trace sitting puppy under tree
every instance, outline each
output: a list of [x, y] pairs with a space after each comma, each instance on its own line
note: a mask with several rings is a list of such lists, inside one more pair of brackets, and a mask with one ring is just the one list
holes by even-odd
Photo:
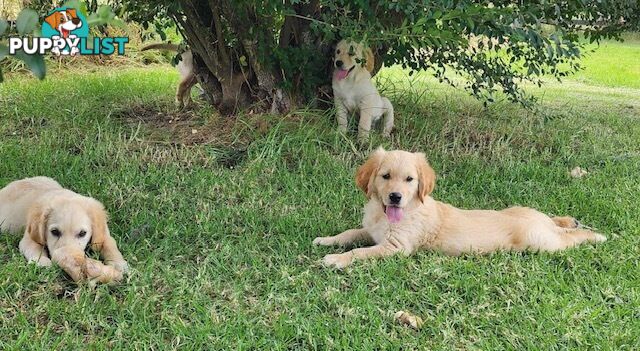
[[336, 46], [334, 57], [334, 69], [332, 84], [338, 126], [338, 130], [343, 133], [347, 132], [349, 114], [359, 113], [358, 138], [361, 142], [367, 139], [373, 123], [384, 117], [383, 126], [383, 136], [388, 137], [393, 129], [394, 117], [394, 112], [392, 104], [387, 98], [380, 95], [373, 83], [371, 73], [374, 68], [374, 56], [372, 50], [359, 43], [342, 39]]
[[356, 176], [356, 184], [367, 196], [369, 200], [365, 206], [362, 228], [348, 230], [335, 236], [317, 238], [312, 242], [317, 245], [339, 245], [346, 246], [358, 241], [366, 242], [374, 245], [338, 254], [329, 254], [324, 257], [324, 265], [343, 268], [360, 259], [389, 256], [398, 253], [409, 255], [419, 250], [437, 250], [450, 255], [459, 255], [463, 253], [488, 253], [500, 250], [521, 251], [527, 250], [552, 252], [566, 249], [586, 241], [599, 242], [607, 240], [604, 236], [579, 227], [578, 221], [571, 217], [550, 217], [534, 209], [522, 207], [512, 207], [500, 211], [488, 210], [465, 210], [434, 200], [430, 195], [435, 186], [436, 176], [423, 154], [403, 151], [386, 151], [381, 148], [373, 153], [365, 164], [358, 169]]
[[[74, 281], [87, 279], [91, 282], [107, 283], [121, 280], [124, 272], [128, 271], [128, 266], [110, 233], [107, 224], [107, 215], [103, 205], [95, 199], [83, 196], [64, 188], [53, 179], [45, 177], [35, 177], [12, 182], [0, 190], [0, 231], [17, 234], [24, 233], [19, 245], [20, 251], [29, 262], [33, 262], [40, 266], [50, 266], [53, 261], [69, 274]], [[106, 264], [85, 256], [85, 250], [88, 246], [100, 253]]]

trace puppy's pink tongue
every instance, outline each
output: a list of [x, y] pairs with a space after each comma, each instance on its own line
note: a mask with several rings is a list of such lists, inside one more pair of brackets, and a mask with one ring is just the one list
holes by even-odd
[[401, 221], [403, 217], [403, 209], [398, 207], [388, 206], [386, 208], [386, 215], [390, 223], [397, 223]]
[[341, 69], [337, 69], [334, 74], [336, 79], [339, 80], [345, 79], [349, 72], [348, 70]]

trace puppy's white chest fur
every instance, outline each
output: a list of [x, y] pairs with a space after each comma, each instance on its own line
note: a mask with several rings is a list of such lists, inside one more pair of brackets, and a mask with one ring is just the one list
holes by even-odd
[[[341, 80], [333, 80], [333, 87], [335, 98], [346, 108], [349, 113], [359, 112], [361, 108], [366, 107], [371, 108], [371, 115], [376, 119], [380, 117], [384, 111], [382, 108], [383, 104], [381, 97], [371, 82], [370, 74], [368, 77], [351, 77]], [[366, 75], [366, 73], [361, 74]]]

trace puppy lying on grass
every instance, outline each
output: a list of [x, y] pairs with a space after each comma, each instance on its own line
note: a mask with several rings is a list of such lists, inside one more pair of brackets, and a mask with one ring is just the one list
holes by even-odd
[[[121, 280], [123, 272], [127, 271], [128, 265], [118, 249], [115, 241], [110, 235], [107, 225], [107, 215], [102, 204], [95, 199], [83, 196], [66, 189], [51, 178], [43, 177], [35, 177], [12, 182], [0, 190], [0, 231], [14, 233], [25, 232], [19, 246], [21, 252], [29, 262], [34, 262], [40, 266], [50, 266], [52, 261], [56, 263], [69, 274], [74, 281], [87, 279], [93, 282], [107, 283]], [[90, 244], [93, 250], [99, 251], [107, 264], [86, 257], [85, 248]]]
[[499, 211], [489, 210], [463, 210], [435, 200], [429, 196], [435, 185], [436, 175], [425, 159], [424, 154], [401, 151], [386, 151], [382, 147], [373, 153], [367, 162], [357, 170], [356, 182], [370, 200], [364, 207], [363, 227], [349, 230], [334, 236], [316, 238], [313, 243], [319, 245], [348, 245], [358, 241], [364, 241], [374, 245], [338, 254], [329, 254], [324, 257], [324, 265], [340, 268], [350, 265], [354, 260], [387, 256], [399, 253], [410, 254], [423, 249], [438, 250], [450, 255], [458, 255], [464, 253], [488, 253], [500, 250], [521, 251], [525, 250], [544, 251], [559, 251], [579, 244], [585, 241], [600, 242], [607, 240], [604, 236], [578, 227], [578, 222], [572, 217], [550, 217], [531, 208], [513, 207]]
[[333, 93], [339, 132], [346, 133], [348, 124], [348, 114], [359, 113], [358, 140], [363, 141], [367, 139], [373, 123], [384, 116], [383, 136], [388, 137], [392, 131], [394, 120], [394, 112], [392, 104], [387, 98], [380, 95], [373, 83], [371, 73], [374, 68], [374, 56], [372, 50], [365, 47], [361, 44], [346, 40], [342, 40], [337, 44], [334, 57], [334, 63], [335, 67], [332, 80]]

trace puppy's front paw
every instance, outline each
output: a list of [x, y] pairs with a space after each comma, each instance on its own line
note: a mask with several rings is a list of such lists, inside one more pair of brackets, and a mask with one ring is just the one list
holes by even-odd
[[316, 237], [313, 241], [314, 246], [315, 245], [324, 246], [331, 246], [335, 244], [333, 237]]
[[362, 145], [366, 144], [368, 142], [369, 138], [369, 133], [359, 133], [357, 139], [358, 143]]
[[323, 260], [323, 264], [328, 267], [334, 267], [340, 269], [344, 268], [350, 265], [352, 261], [352, 255], [346, 253], [341, 254], [329, 254], [325, 256]]
[[114, 268], [121, 273], [128, 273], [129, 271], [129, 266], [127, 262], [123, 260], [124, 261], [117, 261], [109, 262], [108, 265]]
[[386, 129], [383, 130], [382, 136], [386, 138], [389, 138], [391, 135], [393, 131], [393, 127]]
[[108, 283], [117, 282], [122, 280], [123, 276], [122, 272], [115, 268], [114, 266], [106, 265], [99, 261], [91, 259], [87, 259], [86, 266], [87, 278], [89, 279], [90, 285], [94, 285], [98, 283]]

